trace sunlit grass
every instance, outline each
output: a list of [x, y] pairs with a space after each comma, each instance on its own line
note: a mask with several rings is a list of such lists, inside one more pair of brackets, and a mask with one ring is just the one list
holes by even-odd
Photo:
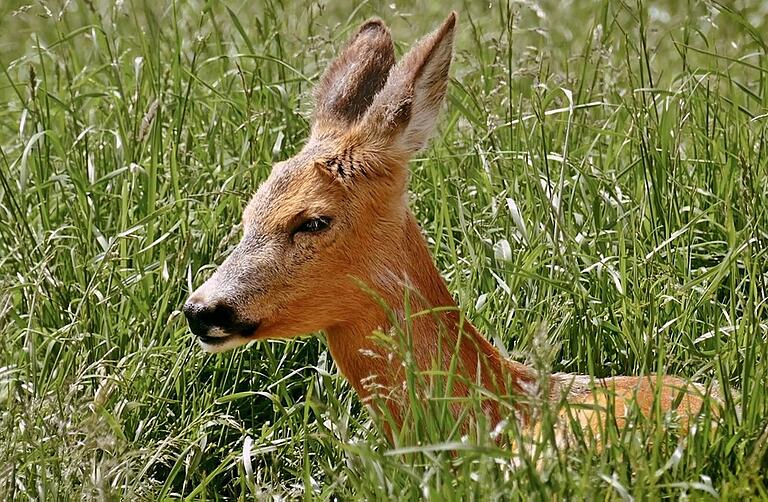
[[[134, 498], [246, 498], [276, 495], [325, 497], [467, 499], [622, 499], [768, 497], [768, 285], [767, 6], [762, 2], [556, 2], [367, 2], [354, 11], [316, 1], [218, 2], [12, 2], [0, 3], [0, 360], [0, 495], [3, 499]], [[307, 133], [312, 84], [353, 27], [372, 14], [388, 21], [401, 51], [437, 24], [452, 7], [461, 18], [447, 106], [431, 148], [412, 163], [411, 202], [451, 290], [470, 319], [505, 353], [543, 369], [601, 376], [666, 372], [706, 384], [724, 382], [724, 410], [717, 430], [700, 427], [687, 438], [668, 433], [663, 415], [639, 422], [635, 433], [606, 430], [615, 440], [601, 451], [585, 441], [566, 451], [529, 454], [499, 447], [482, 427], [468, 437], [454, 434], [439, 399], [416, 406], [409, 443], [390, 446], [380, 428], [386, 417], [372, 417], [336, 370], [321, 338], [265, 342], [214, 357], [200, 353], [177, 310], [186, 296], [237, 243], [242, 204], [275, 162], [299, 150]]]

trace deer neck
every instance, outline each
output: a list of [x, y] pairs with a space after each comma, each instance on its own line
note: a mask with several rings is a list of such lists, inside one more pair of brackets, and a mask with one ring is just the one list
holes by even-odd
[[[336, 364], [364, 401], [375, 396], [393, 397], [387, 403], [394, 416], [400, 418], [402, 410], [397, 398], [406, 383], [401, 357], [371, 334], [377, 332], [392, 336], [406, 332], [412, 360], [420, 371], [450, 368], [453, 358], [456, 377], [451, 389], [454, 395], [465, 396], [471, 387], [479, 385], [497, 395], [520, 394], [534, 381], [533, 372], [526, 366], [506, 359], [481, 335], [471, 323], [461, 317], [458, 308], [434, 263], [422, 233], [413, 215], [408, 210], [401, 238], [394, 240], [395, 245], [370, 279], [370, 286], [391, 309], [389, 313], [368, 294], [357, 296], [354, 318], [326, 330], [328, 345]], [[495, 405], [482, 406], [494, 424], [502, 418]], [[405, 320], [405, 309], [411, 313], [409, 320]]]

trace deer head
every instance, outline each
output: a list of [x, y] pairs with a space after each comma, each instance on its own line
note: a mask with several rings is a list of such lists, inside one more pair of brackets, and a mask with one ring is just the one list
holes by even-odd
[[375, 308], [370, 296], [360, 288], [359, 281], [378, 289], [402, 260], [401, 238], [409, 211], [407, 204], [407, 164], [412, 155], [424, 147], [431, 136], [446, 91], [456, 17], [453, 12], [437, 30], [416, 44], [396, 66], [390, 33], [382, 21], [375, 19], [364, 22], [325, 72], [315, 92], [315, 110], [309, 139], [299, 154], [274, 166], [268, 179], [261, 185], [244, 210], [242, 240], [211, 277], [191, 295], [183, 308], [191, 329], [205, 350], [215, 352], [231, 349], [253, 339], [288, 337], [334, 328], [359, 317], [361, 308]]

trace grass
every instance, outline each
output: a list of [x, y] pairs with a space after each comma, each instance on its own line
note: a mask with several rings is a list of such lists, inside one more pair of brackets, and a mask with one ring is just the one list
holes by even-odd
[[[0, 4], [0, 379], [0, 496], [4, 499], [248, 499], [254, 497], [483, 499], [768, 499], [768, 127], [768, 6], [758, 0], [730, 2], [621, 1], [391, 2], [372, 0], [351, 11], [333, 3], [308, 0], [251, 2], [41, 1], [29, 5], [13, 0]], [[503, 351], [554, 370], [602, 376], [664, 372], [726, 385], [724, 412], [718, 430], [699, 429], [686, 439], [664, 434], [664, 416], [647, 420], [600, 452], [586, 442], [540, 462], [480, 441], [441, 443], [445, 418], [426, 415], [414, 424], [413, 444], [394, 449], [334, 366], [322, 338], [263, 342], [214, 357], [200, 352], [179, 313], [180, 304], [237, 242], [241, 206], [276, 161], [297, 152], [307, 134], [311, 85], [353, 27], [372, 14], [391, 24], [400, 52], [442, 20], [449, 7], [461, 14], [447, 109], [432, 147], [412, 163], [412, 205], [429, 238], [435, 259], [466, 314]]]

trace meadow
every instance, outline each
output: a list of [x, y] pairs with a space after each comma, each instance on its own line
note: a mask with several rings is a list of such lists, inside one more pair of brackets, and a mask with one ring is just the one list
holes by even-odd
[[[322, 0], [202, 1], [4, 0], [0, 10], [0, 500], [248, 500], [254, 498], [488, 500], [768, 499], [768, 4], [759, 0], [710, 1], [640, 0], [399, 1], [335, 2]], [[458, 10], [459, 26], [447, 102], [433, 144], [411, 163], [411, 203], [439, 267], [466, 316], [508, 356], [543, 370], [604, 376], [667, 373], [722, 387], [722, 409], [717, 429], [700, 425], [681, 437], [660, 413], [600, 449], [586, 441], [542, 459], [523, 456], [481, 438], [444, 437], [446, 417], [426, 417], [414, 426], [413, 444], [393, 446], [337, 370], [321, 335], [288, 341], [255, 342], [231, 352], [208, 356], [196, 345], [179, 308], [239, 240], [241, 208], [275, 162], [298, 152], [309, 128], [312, 86], [350, 31], [370, 16], [379, 16], [390, 25], [400, 55], [452, 9]]]

